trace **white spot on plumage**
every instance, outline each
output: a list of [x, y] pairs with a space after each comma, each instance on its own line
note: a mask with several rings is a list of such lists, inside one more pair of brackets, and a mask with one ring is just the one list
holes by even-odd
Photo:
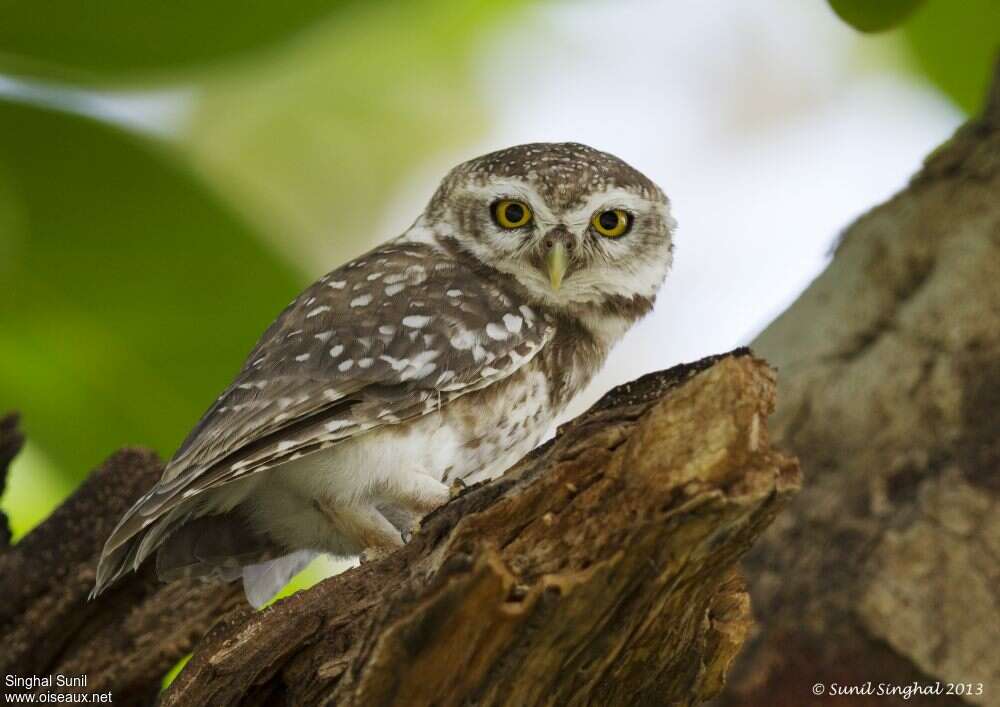
[[510, 333], [514, 334], [518, 334], [522, 327], [523, 321], [522, 317], [508, 313], [503, 316], [503, 320], [504, 324]]
[[303, 362], [309, 359], [310, 358], [310, 354], [309, 353], [305, 353], [295, 357], [296, 362]]
[[371, 294], [365, 294], [354, 298], [356, 299], [351, 300], [350, 305], [353, 308], [364, 307], [371, 303], [372, 299]]
[[458, 289], [449, 289], [446, 293], [447, 296], [452, 297], [461, 297], [463, 294], [462, 290]]
[[369, 281], [374, 281], [378, 279], [383, 276], [384, 272], [374, 272], [376, 273], [369, 274], [366, 279]]
[[340, 281], [332, 281], [327, 283], [327, 287], [334, 289], [342, 289], [346, 286], [347, 282], [342, 280]]
[[334, 420], [329, 422], [325, 426], [326, 430], [330, 432], [335, 432], [344, 428], [348, 427], [352, 425], [352, 420]]
[[387, 286], [384, 291], [386, 296], [393, 296], [398, 293], [405, 289], [405, 284], [399, 283]]
[[323, 332], [314, 335], [314, 338], [318, 340], [322, 343], [326, 343], [331, 336], [332, 336], [333, 332], [332, 330]]
[[406, 381], [415, 378], [423, 378], [431, 374], [436, 368], [436, 363], [427, 363], [421, 366], [410, 366], [400, 374], [400, 381]]
[[402, 318], [402, 324], [407, 327], [418, 329], [424, 327], [431, 321], [431, 317], [426, 315], [410, 315]]
[[346, 372], [352, 368], [354, 364], [354, 359], [346, 359], [338, 365], [338, 370], [342, 372]]
[[455, 349], [462, 350], [469, 350], [476, 342], [476, 336], [471, 330], [463, 330], [451, 337], [450, 342]]
[[326, 305], [322, 305], [315, 308], [306, 314], [306, 318], [311, 318], [318, 315], [330, 310], [330, 306]]
[[337, 344], [330, 349], [330, 357], [336, 357], [340, 356], [343, 352], [345, 347], [341, 344]]
[[380, 334], [387, 336], [392, 336], [395, 332], [397, 328], [393, 325], [381, 325], [378, 330]]
[[278, 443], [277, 449], [279, 452], [286, 451], [295, 447], [300, 443], [294, 440], [285, 440]]
[[509, 334], [508, 330], [504, 327], [495, 323], [491, 322], [486, 325], [486, 334], [492, 339], [502, 341], [508, 338]]
[[369, 368], [373, 364], [374, 358], [363, 358], [358, 360], [358, 366], [361, 368]]
[[404, 358], [398, 359], [388, 355], [382, 355], [378, 358], [387, 363], [394, 371], [398, 371], [402, 370], [409, 365], [409, 358]]

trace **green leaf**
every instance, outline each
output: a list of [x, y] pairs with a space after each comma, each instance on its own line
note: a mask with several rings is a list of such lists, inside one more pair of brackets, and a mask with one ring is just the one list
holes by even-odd
[[47, 0], [40, 2], [0, 0], [0, 72], [75, 80], [129, 79], [142, 72], [169, 72], [267, 46], [296, 33], [346, 4], [349, 0], [170, 0]]
[[219, 202], [164, 145], [85, 118], [26, 105], [0, 101], [0, 278], [3, 282], [0, 315], [0, 409], [20, 409], [26, 434], [56, 466], [78, 478], [112, 451], [126, 444], [144, 444], [169, 454], [238, 369], [259, 334], [299, 289], [300, 276], [265, 246], [256, 232]]
[[1000, 55], [1000, 0], [935, 0], [908, 22], [904, 29], [904, 37], [912, 53], [918, 72], [930, 80], [968, 114], [977, 114], [983, 104], [996, 61]]
[[922, 4], [925, 0], [828, 0], [829, 4], [836, 14], [844, 21], [860, 31], [868, 33], [885, 31], [901, 24]]

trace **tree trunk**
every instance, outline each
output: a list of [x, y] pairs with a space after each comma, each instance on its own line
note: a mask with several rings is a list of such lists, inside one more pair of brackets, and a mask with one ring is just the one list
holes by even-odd
[[[470, 488], [426, 519], [419, 533], [399, 552], [327, 580], [259, 613], [243, 605], [227, 613], [198, 645], [191, 661], [162, 698], [163, 705], [296, 704], [376, 705], [697, 704], [718, 693], [749, 628], [749, 602], [734, 565], [798, 487], [797, 463], [769, 447], [766, 419], [773, 406], [774, 378], [770, 368], [744, 351], [648, 376], [618, 388], [496, 481]], [[19, 674], [87, 672], [91, 691], [112, 690], [116, 704], [149, 701], [159, 677], [234, 599], [233, 591], [206, 585], [156, 585], [146, 571], [93, 604], [84, 604], [99, 545], [119, 514], [160, 471], [150, 456], [132, 452], [116, 456], [40, 528], [0, 556], [0, 570], [15, 607], [4, 615], [3, 635], [15, 637], [17, 650], [0, 658], [0, 672]]]
[[[755, 350], [780, 368], [783, 388], [773, 426], [777, 443], [797, 454], [806, 470], [807, 486], [744, 562], [759, 624], [722, 703], [728, 705], [886, 705], [884, 695], [831, 696], [831, 685], [934, 683], [972, 683], [971, 695], [913, 695], [908, 705], [1000, 705], [1000, 377], [1000, 65], [984, 116], [968, 124], [930, 157], [905, 190], [848, 228], [827, 271], [754, 342]], [[813, 684], [822, 683], [826, 696], [812, 697]]]

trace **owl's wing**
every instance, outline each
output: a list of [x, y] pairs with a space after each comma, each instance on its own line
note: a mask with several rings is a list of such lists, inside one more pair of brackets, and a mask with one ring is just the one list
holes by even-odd
[[111, 582], [120, 571], [110, 554], [121, 558], [125, 543], [143, 533], [142, 551], [130, 553], [136, 566], [170, 528], [159, 521], [185, 501], [209, 489], [333, 445], [374, 428], [413, 419], [445, 405], [457, 397], [500, 381], [531, 360], [553, 335], [552, 325], [488, 277], [424, 244], [389, 243], [326, 275], [291, 303], [263, 335], [236, 379], [209, 409], [168, 464], [160, 481], [125, 515], [105, 545], [97, 586]]

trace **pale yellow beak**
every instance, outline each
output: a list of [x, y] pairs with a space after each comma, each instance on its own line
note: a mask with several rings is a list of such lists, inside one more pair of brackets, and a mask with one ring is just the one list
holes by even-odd
[[559, 290], [563, 280], [567, 267], [567, 250], [565, 245], [561, 242], [556, 242], [552, 247], [546, 256], [546, 265], [548, 273], [553, 290]]

